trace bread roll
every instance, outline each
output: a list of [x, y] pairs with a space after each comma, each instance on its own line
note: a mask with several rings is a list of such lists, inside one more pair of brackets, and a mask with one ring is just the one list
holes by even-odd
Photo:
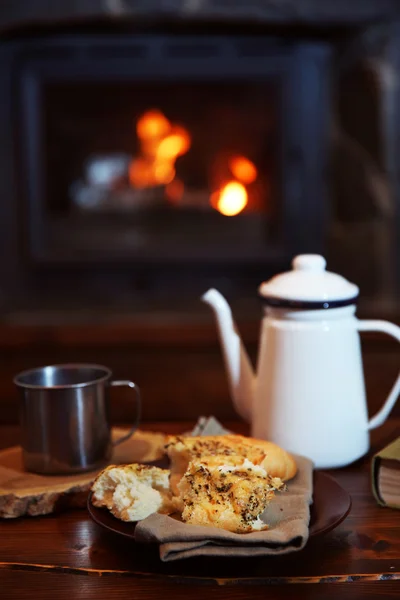
[[171, 471], [147, 465], [134, 464], [108, 467], [98, 475], [92, 486], [92, 501], [95, 506], [105, 507], [116, 517], [125, 521], [139, 521], [156, 512], [167, 514], [180, 511], [183, 521], [192, 524], [217, 527], [236, 532], [243, 533], [267, 528], [260, 517], [277, 489], [282, 489], [284, 482], [296, 474], [296, 466], [294, 458], [274, 443], [236, 435], [215, 436], [168, 436], [165, 448], [171, 462]]
[[156, 512], [165, 513], [171, 512], [175, 509], [172, 502], [172, 498], [169, 487], [169, 470], [138, 464], [117, 466], [111, 465], [99, 474], [92, 486], [92, 503], [99, 507], [105, 507], [116, 517], [124, 521], [139, 521]]
[[245, 533], [265, 529], [269, 526], [259, 518], [274, 495], [274, 490], [282, 487], [282, 481], [277, 478], [271, 478], [261, 466], [254, 464], [247, 459], [236, 456], [227, 456], [223, 465], [214, 456], [209, 459], [195, 459], [190, 462], [187, 470], [178, 485], [182, 503], [182, 520], [190, 524], [216, 527], [238, 533]]
[[238, 435], [223, 435], [219, 436], [168, 436], [165, 448], [171, 462], [171, 472], [170, 483], [172, 492], [178, 496], [178, 484], [188, 467], [190, 461], [207, 457], [215, 457], [240, 456], [247, 459], [254, 464], [262, 466], [269, 476], [279, 478], [284, 481], [291, 479], [296, 474], [297, 468], [293, 457], [274, 443]]

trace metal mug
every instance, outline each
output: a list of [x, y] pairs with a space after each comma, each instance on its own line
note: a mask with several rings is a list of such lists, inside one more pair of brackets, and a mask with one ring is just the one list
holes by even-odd
[[[28, 471], [45, 474], [63, 474], [84, 472], [102, 467], [111, 457], [113, 447], [128, 439], [135, 431], [140, 420], [141, 408], [140, 390], [136, 384], [129, 380], [111, 381], [112, 373], [107, 367], [94, 364], [62, 364], [31, 369], [20, 373], [13, 379], [20, 393], [20, 419], [24, 468]], [[135, 421], [129, 432], [114, 442], [111, 438], [111, 428], [109, 416], [110, 399], [109, 394], [110, 388], [116, 386], [129, 386], [135, 393]]]

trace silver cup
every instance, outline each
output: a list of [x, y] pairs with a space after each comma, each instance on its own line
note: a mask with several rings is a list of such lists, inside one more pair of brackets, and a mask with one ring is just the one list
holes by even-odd
[[[27, 471], [46, 474], [63, 474], [84, 472], [100, 468], [111, 458], [113, 445], [119, 444], [129, 438], [137, 428], [141, 413], [141, 404], [140, 391], [137, 385], [131, 381], [111, 381], [112, 374], [109, 369], [101, 365], [83, 364], [65, 364], [42, 367], [21, 372], [13, 379], [20, 393], [20, 411], [21, 439], [24, 466]], [[134, 424], [127, 434], [113, 442], [111, 438], [111, 428], [109, 415], [110, 401], [110, 388], [115, 386], [129, 386], [135, 393], [135, 411]]]

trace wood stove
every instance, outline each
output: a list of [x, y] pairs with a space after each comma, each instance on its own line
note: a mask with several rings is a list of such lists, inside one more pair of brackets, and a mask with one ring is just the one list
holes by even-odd
[[179, 313], [191, 303], [198, 309], [198, 296], [210, 286], [216, 286], [232, 300], [253, 296], [257, 283], [288, 267], [291, 256], [300, 252], [323, 252], [330, 267], [356, 282], [375, 313], [395, 309], [398, 283], [398, 180], [393, 150], [397, 145], [397, 92], [387, 73], [398, 72], [399, 43], [394, 22], [398, 7], [376, 1], [335, 4], [296, 0], [272, 3], [265, 0], [203, 3], [121, 2], [93, 0], [90, 8], [61, 0], [54, 6], [42, 1], [15, 0], [12, 10], [0, 14], [3, 36], [0, 41], [0, 178], [3, 190], [0, 211], [0, 282], [1, 310], [88, 307], [177, 309]]
[[[247, 37], [236, 33], [212, 36], [130, 32], [122, 34], [85, 34], [25, 37], [2, 45], [2, 104], [10, 109], [1, 113], [9, 132], [2, 144], [14, 150], [6, 184], [7, 213], [1, 224], [3, 237], [16, 227], [13, 277], [10, 281], [8, 299], [19, 304], [28, 293], [30, 302], [56, 301], [73, 288], [75, 301], [93, 301], [109, 303], [111, 294], [128, 300], [172, 297], [177, 288], [195, 294], [210, 285], [218, 285], [233, 296], [250, 292], [259, 281], [287, 265], [292, 254], [324, 251], [326, 203], [327, 128], [329, 104], [329, 49], [326, 44], [258, 35]], [[3, 272], [11, 267], [3, 262]]]

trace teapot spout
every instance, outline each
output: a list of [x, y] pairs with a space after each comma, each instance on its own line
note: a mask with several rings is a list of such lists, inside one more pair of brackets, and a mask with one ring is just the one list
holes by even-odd
[[247, 422], [251, 422], [252, 416], [252, 412], [253, 398], [255, 386], [255, 374], [252, 367], [247, 353], [243, 345], [232, 316], [232, 313], [229, 305], [223, 296], [216, 289], [210, 289], [202, 296], [202, 300], [206, 303], [210, 305], [214, 312], [217, 322], [220, 339], [232, 397], [236, 410]]

